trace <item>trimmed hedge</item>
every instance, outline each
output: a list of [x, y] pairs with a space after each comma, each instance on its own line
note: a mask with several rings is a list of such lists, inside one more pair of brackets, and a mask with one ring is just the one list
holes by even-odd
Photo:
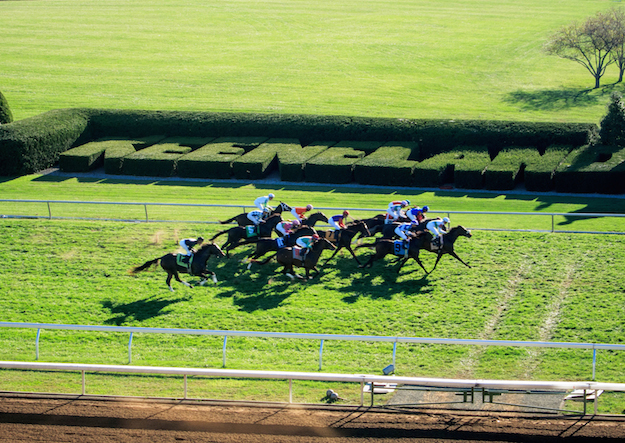
[[13, 122], [13, 116], [7, 100], [0, 90], [0, 125], [9, 123]]
[[355, 181], [359, 183], [372, 185], [405, 186], [411, 183], [411, 178], [413, 170], [417, 162], [408, 160], [411, 156], [415, 158], [419, 158], [418, 144], [411, 142], [388, 142], [376, 150], [354, 165], [354, 175]]
[[177, 165], [178, 169], [178, 175], [182, 177], [217, 179], [227, 179], [232, 177], [232, 162], [244, 154], [261, 145], [266, 140], [266, 137], [221, 137], [202, 147], [180, 158]]
[[523, 172], [526, 164], [539, 161], [540, 155], [539, 151], [533, 147], [511, 147], [503, 150], [497, 156], [487, 167], [484, 173], [485, 183], [485, 187], [490, 190], [512, 190], [523, 178]]
[[551, 191], [554, 186], [554, 182], [553, 178], [556, 170], [568, 154], [572, 150], [572, 146], [566, 146], [558, 145], [548, 147], [544, 154], [536, 161], [529, 161], [525, 167], [524, 176], [525, 188], [529, 191], [537, 191], [544, 192]]
[[0, 176], [23, 175], [39, 171], [54, 165], [58, 160], [61, 153], [75, 146], [92, 140], [89, 122], [90, 114], [87, 110], [73, 109], [51, 111], [33, 117], [4, 125], [0, 125]]
[[125, 139], [111, 140], [107, 143], [104, 159], [104, 169], [106, 174], [113, 174], [117, 175], [122, 174], [122, 169], [124, 158], [129, 155], [139, 150], [155, 144], [166, 138], [164, 135], [154, 135], [147, 137], [139, 138], [132, 140]]
[[102, 139], [87, 143], [71, 149], [60, 154], [59, 163], [60, 170], [64, 172], [85, 172], [103, 165], [104, 161], [104, 154], [107, 147], [108, 140]]
[[484, 172], [491, 161], [491, 158], [487, 146], [460, 146], [455, 148], [450, 152], [454, 154], [454, 181], [455, 187], [470, 189], [479, 189], [484, 187]]
[[[416, 165], [413, 171], [413, 178], [412, 182], [415, 186], [426, 187], [438, 186], [448, 183], [458, 181], [471, 188], [481, 188], [483, 184], [483, 180], [482, 175], [486, 165], [490, 163], [490, 157], [487, 147], [477, 146], [458, 146], [450, 151], [436, 155], [423, 161]], [[460, 172], [456, 174], [458, 168]]]
[[179, 158], [196, 148], [205, 144], [211, 140], [210, 138], [184, 137], [169, 137], [156, 144], [144, 149], [140, 150], [125, 157], [122, 165], [122, 173], [128, 175], [165, 177], [175, 175], [177, 162]]
[[285, 149], [278, 152], [278, 163], [281, 181], [301, 182], [305, 180], [305, 167], [308, 161], [326, 150], [330, 147], [336, 144], [336, 142], [314, 142], [309, 145], [304, 147], [298, 147], [294, 146], [289, 149]]
[[353, 169], [355, 164], [363, 158], [364, 158], [367, 152], [372, 152], [381, 146], [380, 142], [345, 141], [339, 143], [316, 156], [306, 163], [305, 170], [306, 181], [322, 183], [348, 183], [353, 181]]
[[235, 159], [232, 163], [232, 168], [234, 176], [239, 179], [260, 179], [265, 177], [277, 167], [277, 156], [279, 151], [286, 149], [301, 148], [299, 140], [295, 139], [280, 139], [277, 138], [268, 140], [252, 151], [242, 156]]
[[555, 188], [559, 192], [594, 193], [616, 194], [625, 192], [625, 148], [615, 146], [597, 145], [587, 145], [573, 150], [559, 166], [554, 175]]

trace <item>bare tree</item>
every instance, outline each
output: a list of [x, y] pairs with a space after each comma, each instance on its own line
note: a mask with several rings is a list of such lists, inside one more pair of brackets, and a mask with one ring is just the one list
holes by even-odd
[[547, 53], [577, 62], [586, 68], [595, 78], [595, 88], [600, 88], [600, 80], [609, 65], [616, 62], [611, 55], [617, 44], [612, 27], [613, 21], [609, 12], [605, 13], [599, 12], [594, 16], [587, 19], [582, 23], [575, 23], [564, 27], [554, 34], [546, 44], [544, 49]]

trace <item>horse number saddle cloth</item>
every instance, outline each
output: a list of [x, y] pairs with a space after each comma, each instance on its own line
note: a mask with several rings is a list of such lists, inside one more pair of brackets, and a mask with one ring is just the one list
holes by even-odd
[[293, 247], [293, 259], [302, 261], [304, 260], [303, 255], [305, 248], [295, 247]]
[[404, 245], [404, 241], [402, 240], [395, 240], [393, 244], [393, 251], [394, 255], [399, 256], [404, 256], [406, 253], [406, 249]]
[[193, 255], [189, 256], [179, 253], [176, 257], [176, 264], [187, 269], [190, 272], [194, 256]]
[[339, 230], [335, 230], [333, 231], [325, 231], [325, 239], [335, 243], [338, 242], [338, 238], [340, 234], [340, 232]]
[[275, 239], [277, 246], [277, 247], [281, 249], [281, 248], [285, 247], [285, 241], [283, 237], [279, 237]]
[[247, 238], [256, 237], [258, 234], [258, 227], [254, 225], [249, 225], [245, 227], [246, 229], [246, 236]]

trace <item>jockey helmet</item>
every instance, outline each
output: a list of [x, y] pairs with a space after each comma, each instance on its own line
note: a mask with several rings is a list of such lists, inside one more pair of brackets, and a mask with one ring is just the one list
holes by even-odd
[[451, 220], [447, 217], [444, 217], [443, 220], [444, 223], [449, 223], [450, 221]]
[[404, 200], [401, 202], [401, 206], [407, 206], [409, 205], [409, 201], [408, 200]]
[[197, 242], [201, 242], [199, 243], [203, 242], [204, 239], [202, 239], [204, 238], [200, 236], [197, 238]]
[[349, 215], [349, 211], [348, 210], [344, 210], [343, 213], [343, 217], [347, 217]]
[[423, 207], [422, 210], [423, 212], [427, 212], [429, 209], [429, 208], [427, 205]]
[[294, 226], [298, 226], [300, 225], [300, 221], [296, 219], [294, 221], [293, 219], [292, 225]]
[[405, 202], [406, 202], [406, 206], [410, 205], [411, 201], [410, 203], [410, 200], [406, 199]]
[[319, 240], [320, 238], [321, 237], [317, 234], [315, 234], [311, 237], [315, 240]]
[[309, 211], [311, 211], [313, 209], [313, 205], [309, 204], [306, 206], [306, 210]]
[[273, 193], [269, 193], [268, 196], [269, 199], [273, 199], [275, 197]]

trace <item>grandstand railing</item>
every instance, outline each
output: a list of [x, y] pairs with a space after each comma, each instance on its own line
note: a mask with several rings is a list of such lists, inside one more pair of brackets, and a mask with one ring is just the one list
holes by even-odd
[[[218, 204], [165, 203], [157, 202], [124, 202], [53, 200], [5, 199], [0, 199], [0, 203], [44, 204], [45, 211], [35, 211], [29, 214], [19, 210], [6, 211], [6, 208], [0, 210], [0, 218], [66, 219], [144, 222], [178, 222], [218, 224], [217, 220], [170, 219], [158, 219], [151, 216], [149, 208], [158, 207], [235, 209], [245, 212], [256, 208], [252, 205]], [[461, 211], [431, 210], [429, 214], [460, 215], [491, 215], [549, 217], [551, 220], [550, 229], [522, 229], [494, 228], [473, 226], [469, 228], [477, 230], [512, 231], [575, 233], [608, 234], [625, 234], [624, 228], [607, 231], [595, 230], [570, 230], [556, 229], [556, 217], [564, 217], [573, 219], [596, 218], [625, 218], [625, 214], [597, 213], [518, 212], [488, 211]], [[109, 205], [138, 207], [142, 209], [141, 217], [127, 218], [95, 217], [70, 215], [71, 216], [53, 215], [53, 205]], [[386, 208], [326, 207], [315, 207], [319, 210], [340, 212], [346, 209], [351, 211], [360, 212], [383, 213]], [[75, 214], [81, 211], [70, 211]]]
[[528, 347], [547, 348], [587, 349], [593, 351], [592, 364], [592, 380], [596, 380], [597, 350], [625, 351], [625, 345], [619, 344], [519, 341], [507, 340], [458, 339], [417, 337], [345, 335], [335, 334], [244, 331], [211, 330], [193, 329], [135, 327], [127, 326], [79, 325], [33, 323], [10, 322], [0, 322], [0, 328], [11, 328], [37, 329], [35, 341], [35, 360], [39, 359], [40, 336], [42, 330], [69, 330], [124, 333], [129, 333], [128, 350], [128, 364], [132, 364], [132, 345], [134, 333], [161, 334], [173, 334], [219, 336], [223, 337], [222, 356], [222, 366], [226, 368], [227, 356], [227, 343], [228, 337], [245, 337], [319, 340], [319, 370], [322, 370], [324, 342], [329, 340], [344, 341], [385, 342], [393, 344], [392, 359], [392, 366], [396, 367], [397, 343], [416, 344], [459, 345]]

